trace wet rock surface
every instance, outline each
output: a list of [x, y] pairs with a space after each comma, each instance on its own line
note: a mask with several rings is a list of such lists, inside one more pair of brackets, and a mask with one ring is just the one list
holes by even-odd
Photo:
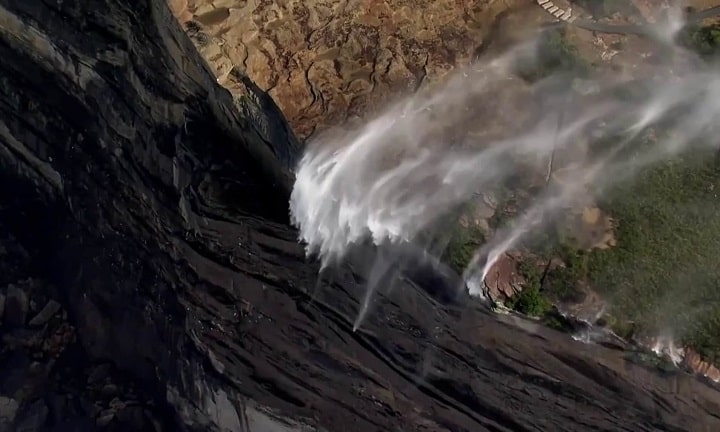
[[[720, 426], [718, 391], [681, 372], [661, 374], [627, 361], [618, 350], [579, 343], [538, 323], [515, 316], [497, 316], [462, 296], [451, 303], [438, 302], [412, 278], [401, 278], [392, 292], [380, 292], [360, 330], [352, 329], [363, 295], [363, 274], [368, 274], [375, 254], [368, 248], [359, 248], [347, 263], [318, 279], [318, 264], [308, 261], [287, 221], [287, 201], [298, 145], [273, 102], [245, 80], [246, 97], [234, 97], [220, 86], [162, 0], [145, 0], [130, 7], [120, 1], [1, 2], [0, 15], [0, 216], [2, 241], [3, 349], [0, 377], [0, 424], [13, 430], [332, 431], [526, 431], [537, 430], [716, 431]], [[28, 305], [25, 313], [12, 312], [7, 327], [8, 297], [13, 305]]]
[[504, 301], [510, 299], [521, 291], [525, 281], [518, 269], [518, 258], [509, 253], [505, 253], [500, 256], [489, 271], [484, 283], [485, 287], [485, 294], [495, 301]]

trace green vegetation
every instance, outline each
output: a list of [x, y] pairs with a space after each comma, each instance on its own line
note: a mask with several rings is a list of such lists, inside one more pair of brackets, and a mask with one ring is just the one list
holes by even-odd
[[472, 259], [475, 253], [486, 241], [486, 233], [479, 227], [471, 223], [465, 225], [459, 223], [460, 219], [474, 213], [475, 209], [473, 203], [465, 203], [450, 213], [441, 223], [442, 226], [450, 226], [452, 228], [443, 232], [442, 236], [436, 241], [446, 244], [442, 258], [449, 266], [459, 273], [465, 269]]
[[[706, 311], [706, 315], [690, 324], [684, 341], [696, 349], [705, 359], [716, 364], [720, 363], [720, 305], [715, 304]], [[717, 298], [713, 301], [717, 302]]]
[[507, 301], [505, 305], [510, 308], [531, 316], [541, 317], [550, 311], [552, 305], [541, 291], [541, 275], [536, 266], [526, 262], [521, 262], [519, 270], [520, 274], [524, 277], [526, 281], [525, 285], [520, 293]]
[[713, 57], [720, 54], [720, 23], [703, 27], [695, 26], [690, 26], [682, 32], [679, 37], [680, 42], [687, 47], [697, 52], [702, 56]]
[[638, 330], [636, 325], [634, 322], [627, 319], [619, 319], [612, 315], [606, 314], [602, 319], [605, 327], [609, 328], [617, 335], [625, 339], [630, 339], [636, 334]]
[[[583, 251], [575, 249], [572, 238], [561, 238], [551, 230], [546, 230], [523, 246], [539, 255], [520, 264], [519, 270], [527, 282], [522, 292], [505, 305], [526, 314], [543, 317], [548, 325], [565, 328], [562, 322], [551, 318], [551, 302], [579, 302], [583, 300], [585, 284], [610, 301], [612, 308], [603, 323], [624, 338], [672, 329], [708, 360], [720, 361], [720, 219], [720, 161], [714, 149], [696, 149], [687, 156], [663, 161], [639, 172], [632, 181], [606, 190], [600, 206], [611, 213], [617, 222], [617, 246], [606, 250]], [[479, 230], [459, 227], [454, 233], [447, 251], [448, 261], [457, 269], [463, 269], [485, 237]], [[559, 258], [565, 264], [546, 272], [535, 265], [541, 259]], [[622, 156], [632, 158], [634, 153], [645, 154], [652, 143], [643, 140]], [[517, 206], [517, 195], [508, 192], [500, 197], [501, 206]], [[491, 225], [500, 226], [505, 223], [505, 212], [499, 209], [497, 219]]]
[[[600, 206], [611, 213], [618, 223], [617, 234], [618, 245], [606, 250], [580, 251], [573, 246], [573, 239], [545, 233], [525, 246], [546, 258], [560, 258], [565, 265], [548, 272], [536, 289], [534, 277], [527, 295], [530, 299], [539, 294], [555, 302], [581, 302], [584, 296], [582, 286], [587, 284], [613, 305], [612, 314], [605, 317], [606, 325], [624, 338], [671, 329], [706, 358], [712, 361], [720, 361], [720, 258], [717, 252], [720, 247], [720, 157], [715, 148], [694, 149], [686, 155], [662, 161], [639, 172], [632, 182], [621, 184], [606, 191]], [[642, 140], [622, 154], [624, 160], [639, 154], [646, 154], [653, 142]], [[527, 300], [518, 300], [509, 305], [521, 310]]]
[[[616, 246], [607, 250], [580, 251], [573, 247], [573, 239], [561, 238], [551, 230], [539, 234], [523, 246], [543, 260], [558, 258], [565, 264], [547, 272], [541, 271], [533, 264], [539, 260], [532, 258], [519, 269], [527, 281], [523, 291], [505, 305], [528, 315], [541, 316], [546, 324], [559, 329], [569, 328], [553, 309], [551, 302], [578, 302], [583, 300], [585, 286], [590, 287], [611, 303], [612, 309], [602, 323], [624, 338], [671, 329], [709, 361], [720, 361], [720, 197], [720, 159], [717, 150], [695, 149], [688, 155], [665, 160], [639, 172], [631, 181], [605, 191], [599, 206], [610, 213], [617, 222]], [[540, 64], [519, 63], [517, 72], [524, 78], [533, 82], [557, 71], [582, 71], [588, 69], [574, 46], [566, 41], [562, 29], [545, 32], [540, 44]], [[478, 230], [460, 228], [453, 233], [445, 257], [455, 269], [463, 269], [486, 236]], [[507, 184], [497, 194], [498, 210], [489, 222], [491, 229], [502, 228], [517, 209], [525, 207], [527, 191], [523, 185]], [[682, 42], [706, 56], [720, 54], [720, 25], [690, 29], [682, 35]], [[651, 89], [639, 81], [617, 88], [618, 97], [633, 100], [645, 96]], [[623, 151], [621, 158], [627, 160], [647, 152], [654, 142], [643, 140]], [[611, 137], [593, 146], [592, 152], [602, 153], [618, 138]]]
[[549, 327], [558, 331], [565, 332], [573, 332], [573, 327], [569, 323], [567, 319], [563, 317], [555, 310], [551, 306], [551, 309], [544, 315], [542, 320], [543, 324]]
[[566, 242], [562, 243], [558, 241], [554, 249], [551, 249], [549, 256], [559, 257], [565, 265], [548, 273], [544, 287], [548, 296], [557, 301], [562, 302], [579, 302], [583, 300], [583, 294], [579, 287], [587, 275], [587, 271], [588, 255], [583, 251], [576, 250], [571, 246], [571, 242]]
[[580, 56], [576, 46], [572, 44], [566, 39], [564, 28], [555, 28], [543, 32], [538, 43], [538, 47], [537, 58], [532, 60], [526, 59], [520, 60], [516, 65], [516, 72], [525, 80], [532, 82], [542, 79], [556, 72], [569, 72], [580, 75], [586, 74], [589, 70], [589, 66]]
[[450, 233], [448, 244], [444, 254], [444, 259], [456, 272], [461, 273], [465, 269], [472, 259], [475, 251], [485, 243], [485, 235], [478, 227], [472, 226], [466, 228], [459, 225]]
[[[720, 260], [717, 253], [720, 248], [720, 164], [713, 150], [696, 150], [689, 156], [663, 161], [638, 173], [633, 182], [620, 185], [607, 191], [600, 205], [614, 216], [618, 223], [617, 234], [618, 246], [605, 250], [583, 251], [575, 249], [572, 238], [561, 238], [551, 231], [546, 231], [524, 245], [544, 259], [559, 258], [565, 264], [545, 273], [537, 267], [534, 258], [521, 263], [519, 270], [527, 282], [522, 292], [505, 305], [528, 315], [545, 317], [549, 326], [555, 322], [550, 318], [551, 302], [581, 302], [584, 295], [583, 285], [588, 284], [613, 305], [612, 314], [605, 317], [606, 325], [625, 338], [645, 333], [672, 329], [683, 336], [683, 340], [711, 361], [720, 360]], [[449, 263], [458, 269], [463, 269], [485, 237], [478, 229], [458, 228], [452, 237], [447, 254]], [[652, 143], [644, 142], [633, 148], [643, 154]], [[507, 205], [514, 206], [515, 200], [503, 198]], [[493, 225], [501, 225], [505, 222], [499, 217]], [[631, 151], [622, 157], [633, 157]], [[560, 321], [555, 327], [565, 328]]]
[[[618, 320], [612, 325], [621, 335], [646, 330], [655, 331], [670, 328], [682, 333], [686, 341], [708, 358], [716, 358], [720, 352], [720, 264], [717, 253], [720, 240], [720, 168], [713, 152], [697, 150], [692, 156], [665, 161], [641, 172], [634, 182], [611, 189], [602, 205], [611, 211], [618, 221], [618, 245], [612, 249], [597, 251], [587, 255], [586, 269], [589, 283], [614, 304], [613, 311]], [[632, 326], [622, 323], [632, 319], [637, 323]]]
[[549, 301], [540, 291], [539, 285], [531, 285], [525, 286], [522, 291], [507, 302], [505, 306], [530, 316], [540, 317], [549, 311], [552, 305]]

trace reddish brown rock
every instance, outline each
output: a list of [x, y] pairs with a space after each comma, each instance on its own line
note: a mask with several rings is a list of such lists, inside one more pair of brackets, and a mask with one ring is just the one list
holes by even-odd
[[486, 295], [496, 301], [502, 301], [511, 298], [522, 290], [522, 286], [525, 282], [524, 278], [520, 274], [518, 270], [518, 258], [508, 253], [500, 256], [489, 271], [485, 279], [485, 283]]
[[720, 369], [716, 366], [702, 358], [696, 351], [691, 348], [685, 348], [685, 354], [682, 365], [700, 375], [706, 376], [716, 382], [720, 381]]

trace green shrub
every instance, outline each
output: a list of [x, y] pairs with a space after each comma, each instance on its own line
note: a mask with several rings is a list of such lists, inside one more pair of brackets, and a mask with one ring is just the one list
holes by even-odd
[[486, 233], [478, 226], [472, 225], [465, 227], [460, 223], [461, 217], [473, 214], [475, 209], [473, 202], [466, 202], [459, 205], [437, 221], [434, 226], [419, 235], [417, 241], [426, 245], [429, 250], [442, 251], [440, 259], [460, 274], [467, 266], [472, 259], [476, 250], [486, 242]]
[[518, 264], [518, 272], [525, 280], [526, 286], [534, 286], [540, 289], [541, 287], [542, 272], [535, 263], [533, 263], [531, 258], [527, 258], [529, 259], [521, 260]]
[[[608, 191], [600, 206], [611, 212], [617, 221], [617, 247], [587, 254], [586, 270], [589, 283], [612, 304], [616, 321], [611, 327], [622, 336], [642, 330], [652, 333], [670, 328], [687, 343], [709, 358], [718, 358], [720, 351], [720, 305], [720, 284], [720, 258], [717, 253], [720, 242], [720, 177], [714, 151], [696, 150], [683, 157], [665, 161], [640, 172], [632, 183], [619, 185]], [[630, 327], [629, 320], [637, 323]]]
[[[720, 167], [717, 151], [696, 149], [683, 156], [664, 161], [640, 171], [631, 182], [611, 187], [602, 198], [600, 206], [611, 213], [618, 223], [616, 235], [618, 244], [613, 248], [588, 252], [575, 250], [572, 239], [564, 239], [547, 233], [527, 245], [547, 259], [560, 258], [566, 265], [546, 273], [538, 290], [530, 289], [522, 301], [519, 296], [510, 305], [518, 309], [535, 308], [536, 294], [544, 294], [548, 300], [563, 302], [578, 302], [583, 300], [582, 284], [586, 283], [612, 304], [612, 314], [605, 317], [607, 326], [620, 336], [625, 338], [672, 329], [687, 344], [712, 361], [720, 361], [720, 257], [717, 253], [720, 247]], [[642, 141], [626, 152], [623, 158], [632, 158], [634, 152], [646, 152], [653, 143]]]
[[466, 228], [457, 223], [455, 227], [451, 229], [447, 246], [443, 255], [444, 261], [460, 274], [465, 269], [472, 259], [475, 253], [486, 241], [485, 233], [479, 227], [471, 226]]
[[541, 291], [541, 274], [538, 268], [534, 264], [527, 260], [523, 260], [519, 264], [518, 272], [524, 277], [525, 283], [522, 291], [506, 302], [506, 306], [527, 315], [539, 317], [545, 315], [550, 309], [552, 305]]
[[580, 75], [584, 75], [588, 72], [589, 68], [586, 62], [580, 57], [576, 46], [567, 41], [565, 37], [565, 32], [563, 28], [555, 28], [542, 33], [538, 42], [538, 49], [536, 61], [530, 61], [527, 59], [520, 60], [516, 65], [516, 72], [524, 79], [530, 82], [534, 82], [550, 75], [556, 72], [570, 72]]
[[720, 363], [720, 305], [715, 305], [711, 310], [695, 319], [684, 334], [683, 341], [694, 348], [698, 353], [706, 359], [716, 364]]
[[530, 316], [540, 317], [549, 311], [552, 306], [548, 299], [540, 292], [539, 285], [535, 284], [536, 285], [526, 285], [521, 292], [506, 302], [506, 306], [513, 309]]
[[550, 257], [558, 257], [564, 262], [565, 266], [556, 268], [548, 273], [545, 279], [544, 288], [552, 299], [561, 302], [567, 302], [574, 303], [581, 302], [584, 298], [583, 292], [579, 287], [586, 277], [587, 273], [588, 254], [584, 251], [573, 249], [572, 242], [567, 240], [563, 242], [557, 240], [550, 253]]
[[604, 318], [606, 323], [606, 327], [610, 328], [614, 333], [624, 339], [629, 340], [638, 333], [638, 326], [633, 322], [626, 319], [623, 320], [619, 319], [612, 315], [606, 315]]
[[697, 26], [690, 26], [681, 32], [679, 36], [680, 43], [703, 56], [712, 57], [720, 54], [720, 24], [701, 27]]

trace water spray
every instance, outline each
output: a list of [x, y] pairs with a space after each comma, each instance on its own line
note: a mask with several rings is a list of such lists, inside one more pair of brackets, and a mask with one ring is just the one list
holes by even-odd
[[[521, 156], [532, 161], [580, 150], [579, 143], [590, 134], [592, 126], [603, 123], [606, 135], [620, 137], [600, 156], [587, 154], [562, 183], [548, 188], [535, 198], [532, 205], [479, 248], [463, 274], [463, 289], [482, 297], [486, 277], [499, 258], [533, 232], [547, 228], [567, 204], [591, 187], [598, 190], [628, 179], [645, 167], [688, 150], [694, 142], [707, 138], [720, 121], [720, 75], [717, 71], [689, 70], [678, 76], [668, 72], [673, 64], [658, 65], [655, 84], [647, 97], [625, 102], [613, 96], [612, 89], [618, 85], [617, 77], [598, 77], [589, 79], [599, 91], [581, 95], [569, 86], [552, 86], [563, 104], [543, 104], [546, 90], [553, 79], [561, 83], [567, 76], [553, 76], [532, 84], [508, 77], [518, 57], [527, 55], [527, 43], [488, 62], [481, 61], [456, 73], [436, 88], [425, 90], [392, 107], [357, 130], [327, 134], [310, 143], [298, 167], [296, 183], [291, 197], [291, 216], [310, 252], [319, 255], [323, 268], [339, 263], [353, 246], [369, 239], [377, 246], [417, 243], [439, 220], [480, 192], [489, 191], [509, 179], [515, 168], [507, 162]], [[622, 158], [623, 151], [645, 131], [670, 117], [678, 118], [677, 137], [664, 137], [635, 158]], [[368, 312], [375, 292], [399, 263], [383, 257], [383, 264], [373, 268], [355, 326], [356, 330]], [[449, 145], [442, 131], [457, 135], [467, 132], [459, 145]], [[518, 99], [497, 97], [497, 92], [518, 95]], [[556, 168], [551, 165], [546, 184]], [[479, 117], [471, 114], [478, 109], [484, 114]], [[509, 121], [502, 128], [496, 122]], [[677, 111], [690, 115], [677, 117]]]

